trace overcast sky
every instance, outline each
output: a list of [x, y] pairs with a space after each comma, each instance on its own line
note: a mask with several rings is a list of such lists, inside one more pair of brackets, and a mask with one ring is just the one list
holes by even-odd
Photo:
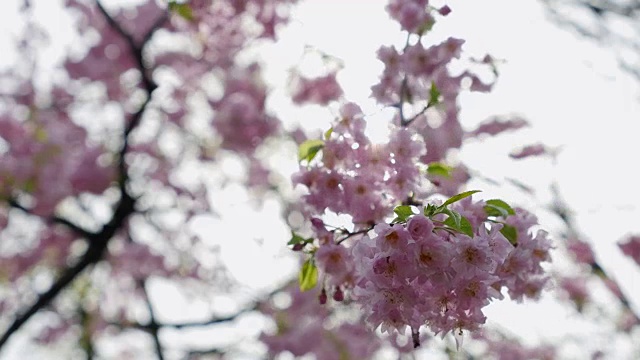
[[[472, 144], [461, 155], [473, 169], [501, 181], [510, 176], [534, 187], [539, 195], [533, 200], [508, 186], [490, 189], [489, 197], [514, 198], [518, 205], [541, 206], [549, 199], [548, 186], [554, 178], [558, 180], [563, 195], [575, 210], [581, 229], [594, 244], [608, 270], [620, 279], [628, 295], [636, 294], [635, 303], [640, 305], [640, 271], [620, 255], [614, 243], [628, 232], [640, 232], [639, 211], [640, 195], [636, 156], [640, 153], [640, 113], [638, 84], [617, 69], [612, 54], [548, 22], [540, 5], [534, 0], [502, 0], [468, 1], [457, 0], [448, 2], [454, 12], [438, 24], [433, 35], [435, 40], [450, 34], [466, 40], [464, 50], [478, 58], [487, 53], [506, 62], [499, 66], [500, 78], [492, 94], [463, 96], [462, 123], [470, 128], [490, 116], [511, 113], [523, 116], [533, 124], [531, 128], [480, 144]], [[380, 44], [403, 44], [404, 38], [382, 10], [386, 0], [307, 0], [302, 3], [290, 28], [282, 33], [282, 43], [264, 55], [270, 69], [267, 79], [281, 86], [288, 68], [299, 63], [305, 45], [312, 45], [344, 61], [344, 69], [338, 74], [348, 99], [362, 104], [371, 119], [384, 119], [387, 114], [379, 110], [368, 97], [370, 88], [383, 68], [374, 55]], [[547, 325], [560, 317], [571, 317], [571, 312], [543, 303], [538, 305], [527, 304], [524, 318], [524, 305], [502, 304], [497, 310], [489, 309], [489, 317], [501, 321], [530, 338], [550, 336], [568, 330]], [[506, 154], [514, 148], [536, 142], [561, 147], [557, 166], [553, 167], [548, 159], [524, 160], [518, 163], [509, 160]], [[282, 108], [281, 117], [302, 117], [309, 128], [326, 129], [333, 115], [329, 110], [313, 107], [299, 110]], [[70, 27], [64, 18], [44, 10], [40, 15], [45, 26], [61, 38], [68, 36]], [[0, 12], [0, 47], [6, 55], [16, 15], [9, 11]], [[257, 279], [255, 272], [242, 274], [243, 266], [236, 266], [239, 279], [256, 282], [255, 287], [269, 278]], [[279, 241], [287, 229], [280, 227], [270, 234], [268, 244]], [[232, 228], [236, 231], [242, 227], [234, 223], [218, 223], [219, 231]], [[597, 331], [586, 326], [573, 329], [574, 333]], [[257, 247], [253, 257], [257, 262], [265, 254]], [[553, 219], [540, 213], [542, 221], [557, 226]], [[239, 251], [248, 252], [247, 248], [228, 247], [229, 254]], [[2, 56], [0, 65], [8, 63], [12, 56]], [[262, 214], [275, 214], [275, 209], [269, 208]], [[246, 236], [255, 237], [254, 231], [248, 228]], [[278, 253], [275, 246], [270, 253]], [[314, 68], [312, 60], [307, 67]], [[514, 321], [519, 315], [523, 321]]]

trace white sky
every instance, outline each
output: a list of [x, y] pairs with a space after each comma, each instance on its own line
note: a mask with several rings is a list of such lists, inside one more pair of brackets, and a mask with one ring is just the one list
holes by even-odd
[[[487, 197], [499, 197], [538, 212], [533, 206], [544, 204], [549, 198], [548, 186], [553, 177], [558, 179], [563, 195], [576, 212], [581, 229], [594, 244], [607, 270], [615, 274], [636, 304], [640, 304], [640, 271], [619, 253], [614, 243], [628, 232], [640, 232], [639, 212], [640, 194], [636, 184], [640, 183], [634, 155], [640, 154], [640, 107], [638, 85], [627, 75], [618, 71], [611, 53], [550, 24], [538, 2], [531, 0], [499, 0], [469, 1], [454, 0], [447, 2], [454, 11], [436, 26], [435, 38], [450, 34], [466, 40], [464, 50], [478, 58], [486, 53], [507, 61], [499, 67], [500, 77], [494, 91], [489, 94], [463, 96], [463, 123], [470, 128], [491, 115], [513, 113], [521, 114], [533, 124], [531, 128], [478, 144], [472, 144], [462, 155], [471, 168], [500, 181], [507, 175], [534, 186], [538, 192], [538, 200], [533, 200], [514, 191], [514, 187], [491, 188], [480, 182], [475, 188], [487, 187]], [[375, 58], [375, 52], [381, 44], [403, 45], [404, 37], [383, 11], [385, 0], [307, 0], [297, 9], [291, 28], [282, 33], [282, 42], [263, 56], [271, 67], [266, 79], [280, 86], [284, 85], [287, 69], [299, 63], [306, 43], [344, 61], [344, 68], [338, 77], [349, 99], [361, 104], [373, 122], [386, 118], [367, 96], [383, 66]], [[229, 265], [239, 279], [251, 287], [263, 287], [272, 279], [273, 273], [248, 271], [245, 263], [262, 264], [263, 268], [280, 267], [280, 274], [292, 265], [277, 259], [288, 236], [288, 230], [280, 224], [266, 234], [261, 228], [243, 226], [246, 220], [223, 219], [212, 225], [218, 233], [234, 233], [236, 238], [264, 238], [266, 248], [239, 242], [222, 243], [224, 253], [241, 261], [230, 260]], [[573, 317], [571, 312], [549, 303], [502, 304], [488, 308], [488, 316], [530, 339], [565, 334], [568, 328], [560, 326], [548, 327], [559, 319]], [[563, 148], [557, 166], [554, 170], [547, 160], [537, 159], [512, 162], [506, 156], [514, 147], [540, 141]], [[315, 129], [326, 129], [334, 115], [330, 110], [313, 107], [294, 109], [281, 106], [281, 117], [285, 120], [294, 118]], [[7, 28], [13, 23], [10, 11], [2, 11], [0, 17], [0, 49], [9, 49]], [[279, 212], [274, 202], [268, 202], [265, 210], [254, 218], [256, 222], [274, 223]], [[45, 16], [47, 27], [66, 34], [67, 25], [53, 16]], [[573, 335], [597, 330], [588, 325], [569, 322]], [[557, 222], [541, 212], [540, 219], [557, 228]], [[280, 105], [277, 92], [272, 104]], [[10, 57], [0, 58], [0, 65], [5, 64]], [[228, 203], [241, 209], [243, 205]]]

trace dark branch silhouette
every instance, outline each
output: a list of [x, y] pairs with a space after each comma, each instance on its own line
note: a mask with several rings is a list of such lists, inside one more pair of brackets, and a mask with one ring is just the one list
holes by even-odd
[[151, 335], [153, 339], [155, 352], [158, 360], [164, 360], [164, 356], [162, 346], [159, 337], [159, 331], [160, 327], [156, 320], [155, 312], [146, 288], [146, 280], [138, 281], [138, 285], [141, 289], [144, 295], [145, 299], [145, 303], [150, 317], [149, 326], [148, 330]]
[[[0, 350], [15, 332], [16, 332], [36, 313], [47, 306], [70, 284], [87, 268], [101, 260], [109, 242], [119, 230], [124, 229], [129, 216], [135, 212], [136, 199], [127, 192], [128, 174], [125, 159], [128, 149], [128, 141], [129, 135], [139, 123], [150, 101], [152, 92], [158, 87], [149, 76], [143, 60], [143, 48], [156, 30], [168, 19], [166, 14], [160, 17], [144, 37], [144, 39], [140, 44], [136, 44], [132, 36], [126, 33], [108, 13], [101, 4], [97, 2], [98, 7], [110, 25], [116, 29], [126, 40], [129, 45], [131, 53], [135, 58], [142, 77], [142, 81], [147, 92], [147, 97], [138, 110], [130, 118], [123, 132], [123, 144], [119, 154], [118, 166], [119, 174], [118, 186], [120, 190], [120, 199], [116, 205], [111, 219], [96, 233], [92, 233], [62, 218], [53, 218], [52, 221], [66, 225], [79, 235], [87, 239], [89, 245], [86, 251], [74, 265], [62, 271], [62, 273], [48, 290], [39, 295], [38, 299], [22, 313], [18, 314], [13, 322], [0, 338]], [[14, 200], [9, 205], [27, 212], [29, 211]]]
[[[566, 0], [562, 1], [550, 0], [540, 0], [545, 6], [551, 20], [562, 27], [573, 30], [582, 36], [592, 39], [601, 45], [610, 49], [616, 54], [620, 68], [640, 81], [640, 30], [640, 0]], [[620, 29], [620, 24], [625, 24], [625, 29], [623, 33]], [[634, 54], [635, 58], [630, 59], [627, 54]]]
[[[83, 238], [88, 238], [95, 235], [95, 234], [85, 229], [65, 218], [57, 216], [53, 216], [49, 219], [43, 219], [50, 223], [54, 223], [61, 224], [65, 226], [74, 232], [79, 236]], [[27, 214], [33, 214], [30, 210], [22, 205], [15, 199], [9, 199], [8, 204], [13, 208], [18, 209]]]

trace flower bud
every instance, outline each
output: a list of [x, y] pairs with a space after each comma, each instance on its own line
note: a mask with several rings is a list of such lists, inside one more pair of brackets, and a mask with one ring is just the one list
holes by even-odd
[[344, 294], [340, 287], [336, 287], [336, 290], [333, 295], [333, 299], [336, 301], [340, 301], [339, 302], [344, 300]]
[[319, 301], [321, 305], [322, 305], [326, 304], [327, 300], [327, 295], [324, 287], [323, 287], [319, 296]]

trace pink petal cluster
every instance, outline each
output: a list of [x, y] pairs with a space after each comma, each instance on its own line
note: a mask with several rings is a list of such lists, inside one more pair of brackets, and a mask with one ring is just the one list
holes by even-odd
[[571, 238], [567, 240], [567, 248], [568, 250], [578, 263], [589, 265], [595, 264], [595, 256], [592, 248], [590, 244], [579, 239], [575, 238]]
[[[130, 94], [122, 84], [121, 79], [125, 72], [136, 69], [136, 61], [125, 38], [114, 28], [110, 25], [101, 13], [93, 6], [74, 0], [67, 0], [67, 6], [80, 12], [83, 26], [80, 27], [81, 35], [89, 37], [93, 30], [97, 30], [101, 37], [96, 44], [92, 44], [88, 52], [81, 59], [67, 59], [64, 65], [66, 71], [71, 79], [85, 79], [91, 81], [98, 81], [104, 84], [109, 99], [116, 101], [125, 101]], [[142, 12], [140, 18], [149, 15]], [[147, 19], [140, 24], [148, 23]]]
[[[419, 33], [430, 27], [436, 21], [427, 7], [429, 4], [429, 0], [393, 0], [387, 5], [387, 9], [392, 18], [398, 21], [401, 25], [403, 30], [413, 33]], [[448, 14], [448, 10], [445, 9], [443, 15]]]
[[473, 338], [482, 342], [485, 348], [481, 356], [488, 359], [501, 360], [529, 359], [544, 360], [552, 360], [558, 358], [558, 351], [553, 345], [547, 344], [541, 344], [537, 346], [528, 346], [513, 338], [506, 338], [497, 334], [492, 334], [487, 331], [483, 331], [473, 335]]
[[[4, 251], [0, 253], [0, 278], [8, 279], [11, 282], [15, 282], [23, 276], [38, 270], [38, 264], [43, 269], [47, 267], [59, 268], [64, 266], [69, 258], [72, 254], [71, 247], [74, 239], [71, 233], [59, 227], [49, 227], [34, 231], [37, 240], [30, 246], [23, 244], [20, 246], [24, 250], [18, 253], [13, 253]], [[11, 224], [5, 229], [3, 229], [0, 240], [6, 240], [10, 236], [15, 236]]]
[[277, 329], [275, 333], [263, 333], [259, 339], [267, 345], [272, 356], [282, 353], [288, 352], [297, 357], [312, 354], [319, 360], [333, 360], [337, 358], [354, 359], [367, 359], [372, 357], [382, 344], [381, 339], [374, 333], [368, 330], [361, 321], [347, 322], [332, 318], [327, 308], [319, 304], [316, 298], [312, 292], [302, 293], [295, 287], [290, 287], [286, 293], [291, 300], [290, 305], [285, 308], [278, 308], [272, 305], [265, 306], [261, 310], [275, 320]]
[[[530, 229], [533, 224], [507, 218], [506, 222], [519, 224], [517, 246], [513, 246], [500, 232], [501, 225], [495, 224], [488, 231], [483, 223], [475, 228], [474, 237], [448, 232], [437, 228], [438, 222], [421, 215], [415, 215], [404, 225], [377, 224], [374, 230], [375, 236], [362, 238], [351, 248], [355, 263], [356, 283], [352, 296], [365, 312], [367, 322], [374, 328], [380, 326], [383, 332], [398, 330], [402, 334], [408, 326], [415, 330], [426, 324], [434, 333], [446, 334], [451, 331], [476, 330], [487, 320], [481, 309], [493, 299], [502, 297], [501, 290], [506, 287], [512, 299], [536, 298], [548, 281], [539, 264], [550, 259], [548, 253], [550, 245], [545, 233], [532, 234]], [[521, 209], [515, 218], [528, 216]]]
[[352, 215], [354, 223], [365, 225], [374, 222], [379, 222], [387, 215], [393, 203], [401, 201], [420, 183], [419, 172], [416, 161], [424, 152], [424, 144], [412, 129], [394, 128], [388, 143], [382, 144], [373, 144], [364, 133], [365, 125], [362, 112], [356, 104], [348, 103], [341, 108], [341, 117], [335, 125], [330, 138], [325, 141], [322, 150], [322, 162], [306, 167], [301, 167], [299, 171], [293, 175], [293, 182], [305, 186], [308, 191], [304, 198], [305, 204], [310, 207], [313, 214], [322, 214], [327, 209], [337, 213], [344, 213]]
[[265, 108], [266, 88], [260, 81], [260, 69], [256, 64], [247, 68], [239, 69], [226, 75], [225, 84], [225, 93], [220, 100], [211, 101], [211, 105], [216, 110], [213, 119], [213, 126], [220, 136], [223, 148], [241, 153], [251, 154], [267, 137], [274, 134], [279, 127], [279, 122], [268, 114]]
[[292, 99], [295, 104], [303, 104], [307, 103], [311, 104], [326, 105], [330, 102], [339, 99], [343, 94], [342, 88], [337, 81], [335, 73], [331, 73], [324, 76], [313, 78], [308, 78], [301, 76], [296, 77], [293, 82], [294, 92], [292, 96]]
[[567, 276], [562, 276], [558, 281], [559, 288], [562, 290], [562, 297], [572, 302], [576, 307], [578, 311], [582, 311], [583, 307], [590, 299], [590, 293], [587, 287], [587, 282], [588, 278], [581, 276], [575, 276], [571, 277]]
[[51, 215], [59, 202], [65, 198], [85, 192], [99, 194], [109, 187], [114, 177], [113, 169], [100, 165], [98, 159], [106, 152], [101, 147], [87, 144], [87, 131], [74, 123], [61, 111], [42, 109], [29, 122], [21, 121], [9, 114], [0, 114], [0, 139], [6, 143], [8, 148], [0, 159], [0, 193], [5, 197], [10, 199], [26, 194], [30, 195], [34, 202], [32, 210], [36, 215]]
[[[449, 37], [444, 42], [427, 47], [421, 42], [407, 45], [401, 52], [394, 47], [383, 46], [378, 51], [378, 57], [385, 65], [380, 81], [372, 87], [372, 97], [384, 105], [396, 105], [406, 102], [414, 107], [414, 111], [404, 115], [405, 119], [398, 122], [411, 120], [410, 126], [423, 137], [428, 151], [420, 159], [426, 163], [442, 160], [449, 149], [460, 147], [465, 134], [459, 122], [459, 108], [457, 101], [465, 80], [470, 80], [472, 84], [470, 91], [490, 91], [491, 85], [483, 84], [476, 75], [468, 71], [453, 76], [448, 68], [450, 63], [459, 58], [464, 40]], [[438, 90], [439, 95], [436, 103], [430, 105], [429, 111], [424, 111], [427, 104], [424, 99], [431, 99], [433, 87]]]

